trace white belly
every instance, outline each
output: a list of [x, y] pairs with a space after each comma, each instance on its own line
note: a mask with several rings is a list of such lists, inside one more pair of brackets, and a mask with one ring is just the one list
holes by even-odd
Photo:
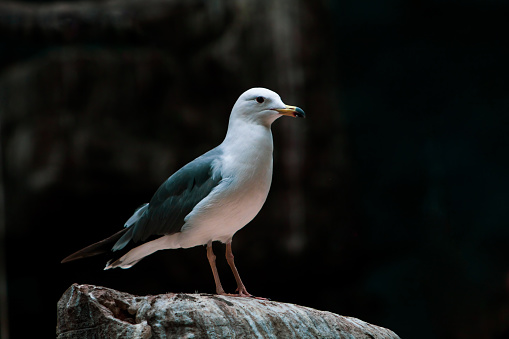
[[207, 206], [203, 206], [200, 211], [190, 216], [187, 220], [179, 236], [179, 240], [180, 246], [185, 248], [208, 243], [210, 241], [217, 241], [226, 242], [231, 239], [236, 232], [247, 224], [257, 215], [266, 199], [267, 194], [258, 190], [258, 192], [239, 192], [228, 197], [223, 197], [220, 203], [213, 203]]
[[172, 236], [172, 240], [178, 242], [179, 247], [186, 248], [206, 244], [210, 241], [219, 241], [226, 242], [230, 240], [236, 232], [252, 220], [260, 210], [266, 199], [270, 188], [272, 177], [272, 136], [269, 128], [261, 126], [251, 125], [247, 128], [242, 130], [242, 135], [235, 138], [235, 141], [226, 142], [228, 135], [221, 147], [224, 154], [213, 167], [213, 172], [221, 175], [222, 179], [209, 195], [197, 204], [193, 210], [185, 217], [185, 223], [180, 232]]
[[260, 164], [255, 168], [240, 172], [245, 175], [224, 178], [208, 197], [201, 201], [186, 218], [186, 222], [178, 237], [180, 246], [184, 248], [205, 244], [211, 241], [228, 242], [238, 230], [242, 228], [256, 216], [262, 207], [267, 197], [270, 188], [272, 175], [272, 156], [269, 161]]

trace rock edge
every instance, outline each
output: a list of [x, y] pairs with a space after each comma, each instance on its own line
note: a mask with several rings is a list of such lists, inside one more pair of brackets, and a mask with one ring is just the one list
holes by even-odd
[[62, 296], [57, 305], [57, 339], [82, 338], [250, 338], [382, 338], [399, 338], [395, 333], [388, 329], [370, 324], [355, 318], [342, 316], [332, 313], [292, 304], [262, 300], [205, 294], [168, 293], [159, 295], [137, 296], [100, 286], [72, 284]]

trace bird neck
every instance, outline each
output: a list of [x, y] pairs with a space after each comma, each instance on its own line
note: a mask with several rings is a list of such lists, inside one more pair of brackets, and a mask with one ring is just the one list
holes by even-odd
[[238, 120], [234, 121], [230, 120], [227, 133], [222, 145], [227, 148], [231, 149], [235, 149], [241, 152], [244, 150], [253, 148], [272, 152], [273, 146], [272, 135], [270, 125], [268, 126]]

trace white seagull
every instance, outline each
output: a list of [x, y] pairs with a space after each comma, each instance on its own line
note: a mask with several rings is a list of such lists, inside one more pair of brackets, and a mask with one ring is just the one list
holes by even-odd
[[[207, 244], [207, 257], [213, 273], [217, 294], [225, 295], [217, 270], [212, 245], [212, 241], [219, 241], [226, 244], [226, 259], [233, 272], [237, 285], [237, 296], [251, 296], [246, 289], [235, 266], [231, 245], [233, 235], [253, 219], [259, 212], [267, 197], [272, 180], [273, 158], [273, 142], [271, 130], [271, 124], [281, 116], [305, 117], [304, 111], [298, 107], [285, 105], [278, 94], [265, 88], [252, 88], [243, 93], [236, 102], [231, 112], [226, 137], [220, 145], [195, 159], [170, 176], [158, 189], [148, 204], [142, 205], [127, 221], [123, 229], [110, 237], [89, 246], [63, 259], [62, 263], [99, 254], [105, 252], [122, 250], [130, 241], [138, 245], [117, 260], [108, 263], [105, 269], [118, 268], [130, 268], [143, 258], [159, 250], [194, 247]], [[150, 237], [159, 236], [154, 240], [148, 241]]]

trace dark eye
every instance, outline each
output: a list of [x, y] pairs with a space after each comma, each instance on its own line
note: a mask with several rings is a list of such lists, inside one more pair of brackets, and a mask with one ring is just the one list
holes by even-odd
[[263, 103], [265, 99], [264, 98], [260, 96], [261, 97], [257, 97], [256, 100], [258, 103]]

